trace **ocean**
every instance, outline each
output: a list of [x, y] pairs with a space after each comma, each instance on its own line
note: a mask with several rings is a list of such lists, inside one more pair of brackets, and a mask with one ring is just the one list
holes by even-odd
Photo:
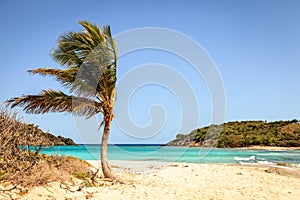
[[[283, 163], [296, 164], [300, 167], [300, 150], [284, 150], [276, 151], [258, 150], [236, 149], [203, 148], [177, 147], [154, 145], [108, 145], [108, 156], [110, 160], [125, 160], [148, 161], [176, 162], [199, 163], [238, 163], [242, 164], [245, 163], [262, 164]], [[85, 160], [99, 160], [100, 156], [100, 145], [79, 145], [77, 146], [57, 146], [44, 148], [41, 152], [50, 155], [56, 155], [73, 156]]]

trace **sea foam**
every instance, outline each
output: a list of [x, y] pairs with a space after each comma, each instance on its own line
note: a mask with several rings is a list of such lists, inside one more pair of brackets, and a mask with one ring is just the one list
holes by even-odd
[[246, 161], [255, 160], [256, 157], [255, 156], [251, 156], [247, 158], [241, 157], [236, 157], [238, 156], [234, 157], [234, 160], [239, 161]]

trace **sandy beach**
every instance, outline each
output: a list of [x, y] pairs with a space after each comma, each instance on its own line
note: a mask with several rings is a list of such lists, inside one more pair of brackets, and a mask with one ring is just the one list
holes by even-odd
[[282, 151], [293, 150], [300, 150], [300, 147], [287, 147], [271, 146], [249, 146], [251, 147], [237, 148], [239, 149], [254, 150], [260, 150], [275, 151], [279, 151], [284, 150]]
[[[193, 199], [216, 200], [220, 199], [246, 200], [269, 199], [275, 200], [284, 199], [291, 200], [300, 198], [300, 168], [264, 166], [246, 166], [226, 164], [201, 164], [179, 163], [167, 163], [147, 161], [148, 162], [136, 161], [111, 161], [112, 166], [117, 175], [124, 183], [120, 183], [105, 181], [98, 181], [98, 187], [87, 187], [79, 188], [75, 185], [69, 185], [68, 191], [65, 186], [58, 182], [49, 184], [47, 187], [38, 187], [33, 189], [26, 195], [20, 198], [24, 200], [39, 199], [55, 199], [60, 200], [72, 199], [76, 200], [87, 199]], [[98, 167], [100, 162], [94, 161], [89, 161], [93, 166]]]

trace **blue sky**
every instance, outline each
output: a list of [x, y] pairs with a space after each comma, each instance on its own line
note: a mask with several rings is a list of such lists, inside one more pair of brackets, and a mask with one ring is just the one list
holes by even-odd
[[[300, 110], [300, 95], [299, 91], [300, 79], [300, 12], [300, 2], [296, 0], [253, 0], [243, 1], [235, 0], [219, 1], [215, 0], [205, 1], [128, 1], [124, 2], [108, 1], [29, 1], [0, 0], [1, 33], [0, 42], [1, 68], [0, 102], [24, 94], [37, 94], [43, 89], [62, 89], [53, 79], [29, 75], [26, 70], [41, 67], [59, 67], [49, 55], [59, 35], [69, 30], [81, 30], [81, 26], [76, 22], [81, 19], [85, 19], [101, 25], [111, 25], [112, 33], [116, 35], [131, 29], [147, 27], [158, 27], [171, 29], [186, 35], [194, 40], [204, 48], [216, 65], [224, 84], [226, 99], [226, 110], [225, 121], [246, 120], [265, 120], [269, 121], [299, 118]], [[129, 103], [129, 111], [132, 121], [142, 127], [150, 123], [149, 110], [152, 105], [163, 105], [165, 112], [165, 125], [158, 134], [152, 137], [142, 139], [138, 137], [133, 137], [123, 132], [117, 123], [113, 122], [110, 143], [164, 143], [170, 140], [179, 132], [188, 132], [198, 127], [210, 124], [211, 112], [211, 97], [204, 80], [200, 76], [196, 76], [191, 65], [181, 58], [166, 52], [148, 49], [142, 51], [132, 52], [120, 58], [118, 72], [119, 80], [132, 70], [144, 64], [155, 63], [166, 65], [183, 76], [191, 86], [198, 102], [199, 116], [199, 123], [195, 126], [188, 127], [182, 130], [178, 127], [181, 119], [180, 103], [174, 94], [158, 84], [148, 85], [138, 89], [133, 95]], [[29, 122], [37, 124], [45, 131], [73, 138], [80, 143], [82, 134], [78, 129], [78, 125], [71, 115], [61, 114], [29, 115], [20, 112]], [[160, 120], [161, 113], [154, 113], [153, 118]]]

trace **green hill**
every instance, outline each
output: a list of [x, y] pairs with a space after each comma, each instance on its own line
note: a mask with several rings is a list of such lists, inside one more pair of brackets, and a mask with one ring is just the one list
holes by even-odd
[[262, 121], [252, 121], [230, 122], [220, 125], [213, 125], [197, 129], [186, 135], [184, 134], [178, 134], [175, 139], [167, 144], [171, 146], [191, 146], [198, 147], [213, 146], [221, 148], [226, 148], [247, 147], [256, 145], [265, 146], [295, 147], [300, 147], [300, 125], [299, 120], [293, 119], [295, 120], [285, 121], [266, 122]]

